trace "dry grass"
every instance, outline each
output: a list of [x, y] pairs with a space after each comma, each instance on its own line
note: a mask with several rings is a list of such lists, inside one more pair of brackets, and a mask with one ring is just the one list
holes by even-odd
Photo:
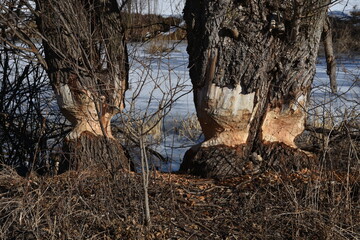
[[190, 141], [192, 143], [193, 143], [197, 142], [199, 138], [202, 133], [201, 127], [197, 117], [196, 114], [190, 114], [184, 118], [178, 117], [180, 118], [174, 118], [174, 126], [176, 126], [175, 132], [179, 137], [183, 137]]
[[[175, 26], [179, 26], [183, 20], [182, 18], [172, 17], [163, 17], [159, 15], [150, 14], [123, 14], [123, 18], [126, 25], [127, 33], [127, 39], [130, 41], [141, 41], [146, 40], [146, 36], [149, 34], [153, 37], [157, 36], [161, 33], [168, 32], [171, 28]], [[173, 35], [163, 38], [166, 40], [176, 40], [183, 39], [185, 33], [184, 29], [175, 34], [170, 34]]]
[[[281, 172], [269, 168], [258, 174], [220, 180], [202, 179], [186, 175], [151, 172], [149, 189], [150, 206], [152, 226], [145, 226], [144, 193], [140, 174], [124, 171], [111, 174], [97, 168], [80, 171], [70, 171], [61, 175], [40, 177], [33, 173], [27, 178], [20, 177], [11, 168], [5, 167], [0, 171], [0, 239], [163, 239], [360, 239], [360, 162], [359, 155], [360, 141], [359, 128], [352, 122], [341, 124], [330, 133], [313, 130], [308, 132], [314, 146], [318, 146], [319, 165], [311, 169], [302, 169], [298, 171], [283, 168]], [[181, 123], [183, 134], [192, 138], [199, 127], [196, 116], [191, 116]]]
[[177, 30], [169, 34], [160, 34], [154, 37], [158, 41], [169, 41], [182, 40], [186, 39], [186, 30], [182, 28], [178, 28]]
[[[96, 168], [80, 171], [70, 171], [57, 176], [37, 176], [34, 172], [27, 178], [20, 177], [14, 170], [5, 166], [0, 168], [0, 239], [8, 240], [35, 239], [171, 239], [360, 239], [360, 145], [359, 122], [345, 122], [335, 125], [330, 116], [325, 116], [328, 120], [315, 124], [313, 129], [308, 130], [307, 143], [319, 155], [319, 165], [312, 169], [302, 169], [296, 172], [291, 169], [280, 173], [272, 169], [267, 169], [262, 173], [221, 180], [201, 179], [186, 175], [151, 172], [149, 191], [152, 225], [145, 228], [144, 193], [140, 174], [124, 171], [111, 174]], [[194, 141], [198, 138], [200, 126], [194, 115], [179, 124], [178, 134]], [[168, 51], [167, 47], [154, 45], [148, 50], [154, 54]], [[144, 33], [139, 31], [133, 34], [139, 39]], [[331, 129], [330, 133], [323, 129]]]
[[144, 227], [144, 215], [140, 177], [136, 174], [121, 171], [113, 178], [103, 172], [95, 171], [70, 172], [51, 178], [40, 178], [32, 176], [25, 180], [9, 170], [1, 172], [0, 183], [1, 239], [182, 239], [356, 239], [360, 237], [359, 194], [359, 175], [345, 174], [338, 172], [322, 172], [306, 169], [285, 175], [269, 170], [259, 175], [253, 176], [248, 175], [219, 181], [208, 179], [200, 179], [183, 175], [153, 173], [149, 189], [152, 226]]
[[[312, 169], [302, 169], [298, 171], [283, 168], [281, 172], [269, 168], [258, 174], [219, 180], [201, 179], [186, 175], [151, 172], [149, 188], [150, 207], [152, 226], [145, 227], [144, 192], [140, 174], [124, 171], [120, 171], [112, 174], [96, 168], [80, 171], [70, 171], [61, 175], [40, 177], [33, 173], [27, 178], [20, 177], [9, 167], [0, 168], [0, 238], [5, 240], [32, 239], [191, 239], [354, 239], [360, 239], [360, 132], [359, 115], [355, 112], [349, 112], [341, 123], [337, 123], [331, 114], [318, 113], [319, 118], [314, 120], [312, 128], [307, 129], [306, 144], [319, 156], [319, 164]], [[175, 124], [178, 134], [194, 140], [199, 136], [200, 128], [196, 116], [192, 115], [185, 120]]]
[[173, 49], [168, 47], [168, 43], [167, 45], [166, 42], [160, 41], [151, 41], [149, 45], [147, 46], [146, 51], [149, 54], [156, 55], [160, 55], [164, 53], [168, 53], [172, 51]]
[[[106, 173], [94, 170], [93, 171], [69, 172], [59, 176], [41, 178], [33, 176], [26, 179], [18, 176], [12, 171], [2, 171], [0, 180], [1, 198], [0, 204], [1, 218], [1, 224], [0, 239], [135, 239], [139, 236], [132, 236], [138, 232], [131, 229], [142, 226], [140, 217], [142, 209], [139, 194], [139, 189], [128, 173], [125, 172], [113, 178]], [[125, 225], [126, 223], [126, 228], [117, 228]], [[134, 224], [135, 219], [139, 225]]]
[[[319, 165], [313, 169], [302, 169], [296, 172], [290, 169], [280, 172], [270, 169], [258, 174], [220, 180], [202, 179], [185, 175], [151, 172], [149, 194], [152, 225], [147, 228], [144, 224], [143, 189], [140, 175], [132, 172], [120, 171], [112, 175], [96, 168], [77, 172], [71, 171], [58, 176], [40, 177], [32, 174], [27, 178], [19, 177], [12, 169], [4, 167], [0, 174], [0, 239], [161, 239], [360, 239], [360, 161], [359, 157], [360, 139], [354, 132], [350, 135], [344, 126], [335, 135], [320, 133], [330, 139], [324, 146], [318, 132], [315, 132], [321, 148], [318, 152], [320, 160]], [[184, 123], [184, 128], [191, 128], [197, 125], [193, 118]]]
[[334, 43], [335, 49], [336, 54], [352, 54], [360, 52], [360, 40], [359, 42], [360, 34], [360, 17], [353, 17], [349, 19], [341, 19], [333, 18], [331, 19], [332, 23]]

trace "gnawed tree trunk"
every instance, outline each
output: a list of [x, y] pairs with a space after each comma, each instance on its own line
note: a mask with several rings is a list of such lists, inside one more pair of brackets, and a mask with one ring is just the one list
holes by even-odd
[[194, 88], [194, 99], [197, 113], [205, 138], [204, 142], [190, 149], [186, 154], [180, 170], [204, 176], [229, 176], [249, 172], [258, 172], [262, 167], [275, 166], [298, 168], [309, 165], [313, 160], [311, 155], [296, 148], [294, 140], [304, 129], [306, 114], [306, 104], [315, 72], [315, 64], [327, 9], [328, 0], [288, 0], [284, 1], [226, 0], [215, 1], [187, 0], [184, 13], [188, 31], [188, 51], [190, 58], [190, 75]]
[[94, 164], [104, 164], [113, 168], [128, 167], [128, 160], [125, 156], [122, 147], [112, 136], [110, 123], [113, 116], [124, 108], [124, 93], [127, 88], [128, 72], [127, 54], [120, 14], [116, 0], [37, 0], [37, 7], [39, 11], [38, 24], [42, 34], [48, 73], [50, 80], [56, 95], [59, 106], [63, 114], [73, 124], [73, 129], [66, 137], [64, 145], [68, 167], [77, 169]]

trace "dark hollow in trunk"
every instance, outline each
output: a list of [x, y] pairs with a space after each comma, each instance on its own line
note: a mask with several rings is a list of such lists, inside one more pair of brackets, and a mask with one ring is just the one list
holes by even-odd
[[286, 166], [302, 166], [310, 162], [311, 155], [298, 149], [293, 140], [304, 130], [306, 115], [306, 104], [315, 72], [315, 64], [327, 9], [328, 0], [265, 1], [245, 0], [231, 0], [211, 1], [187, 0], [183, 15], [187, 25], [190, 75], [194, 89], [194, 100], [198, 117], [205, 137], [205, 141], [189, 150], [185, 157], [180, 170], [202, 175], [218, 177], [231, 176], [243, 172], [242, 167], [250, 164], [252, 156], [263, 159], [260, 167], [273, 166], [277, 162], [290, 162]]

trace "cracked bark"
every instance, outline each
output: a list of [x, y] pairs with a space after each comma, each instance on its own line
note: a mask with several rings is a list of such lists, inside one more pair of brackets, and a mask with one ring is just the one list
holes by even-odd
[[204, 176], [220, 177], [236, 175], [246, 172], [255, 172], [270, 166], [298, 168], [309, 165], [313, 160], [313, 156], [296, 148], [294, 140], [304, 129], [306, 114], [306, 103], [315, 72], [315, 63], [327, 9], [328, 0], [269, 1], [237, 0], [206, 1], [196, 0], [187, 0], [184, 12], [184, 18], [187, 24], [190, 75], [194, 89], [194, 100], [198, 117], [205, 137], [204, 142], [191, 148], [186, 154], [180, 170]]
[[128, 74], [127, 54], [119, 9], [115, 0], [66, 0], [62, 1], [48, 0], [36, 0], [37, 8], [39, 13], [37, 21], [38, 26], [44, 38], [43, 42], [48, 74], [56, 96], [59, 107], [66, 118], [71, 122], [73, 129], [66, 137], [64, 144], [65, 157], [63, 167], [74, 169], [85, 168], [94, 164], [101, 165], [114, 169], [128, 167], [128, 160], [125, 156], [122, 147], [112, 136], [110, 122], [112, 117], [124, 108], [124, 93], [127, 88]]

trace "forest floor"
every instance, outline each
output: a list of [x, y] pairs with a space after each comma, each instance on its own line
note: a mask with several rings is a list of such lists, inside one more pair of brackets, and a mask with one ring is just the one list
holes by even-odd
[[298, 144], [317, 155], [318, 161], [311, 167], [294, 170], [279, 166], [264, 168], [261, 172], [231, 178], [215, 179], [201, 178], [185, 174], [150, 171], [148, 189], [151, 225], [145, 223], [145, 194], [142, 174], [125, 170], [111, 171], [89, 165], [87, 169], [76, 171], [68, 171], [62, 174], [53, 176], [39, 176], [35, 172], [26, 177], [21, 177], [12, 168], [4, 166], [0, 169], [0, 240], [32, 240], [59, 239], [70, 240], [93, 239], [135, 239], [302, 239], [360, 239], [360, 127], [354, 123], [348, 122], [341, 128], [326, 131], [322, 128], [309, 129], [298, 140]]
[[187, 175], [151, 172], [149, 188], [151, 219], [151, 225], [145, 227], [144, 196], [141, 174], [127, 171], [112, 173], [95, 169], [80, 171], [70, 171], [54, 177], [40, 177], [33, 174], [26, 178], [20, 177], [10, 169], [4, 169], [0, 175], [0, 239], [77, 239], [252, 239], [360, 239], [360, 177], [358, 172], [303, 169], [299, 171], [279, 172], [270, 169], [260, 174], [219, 180], [199, 178]]

